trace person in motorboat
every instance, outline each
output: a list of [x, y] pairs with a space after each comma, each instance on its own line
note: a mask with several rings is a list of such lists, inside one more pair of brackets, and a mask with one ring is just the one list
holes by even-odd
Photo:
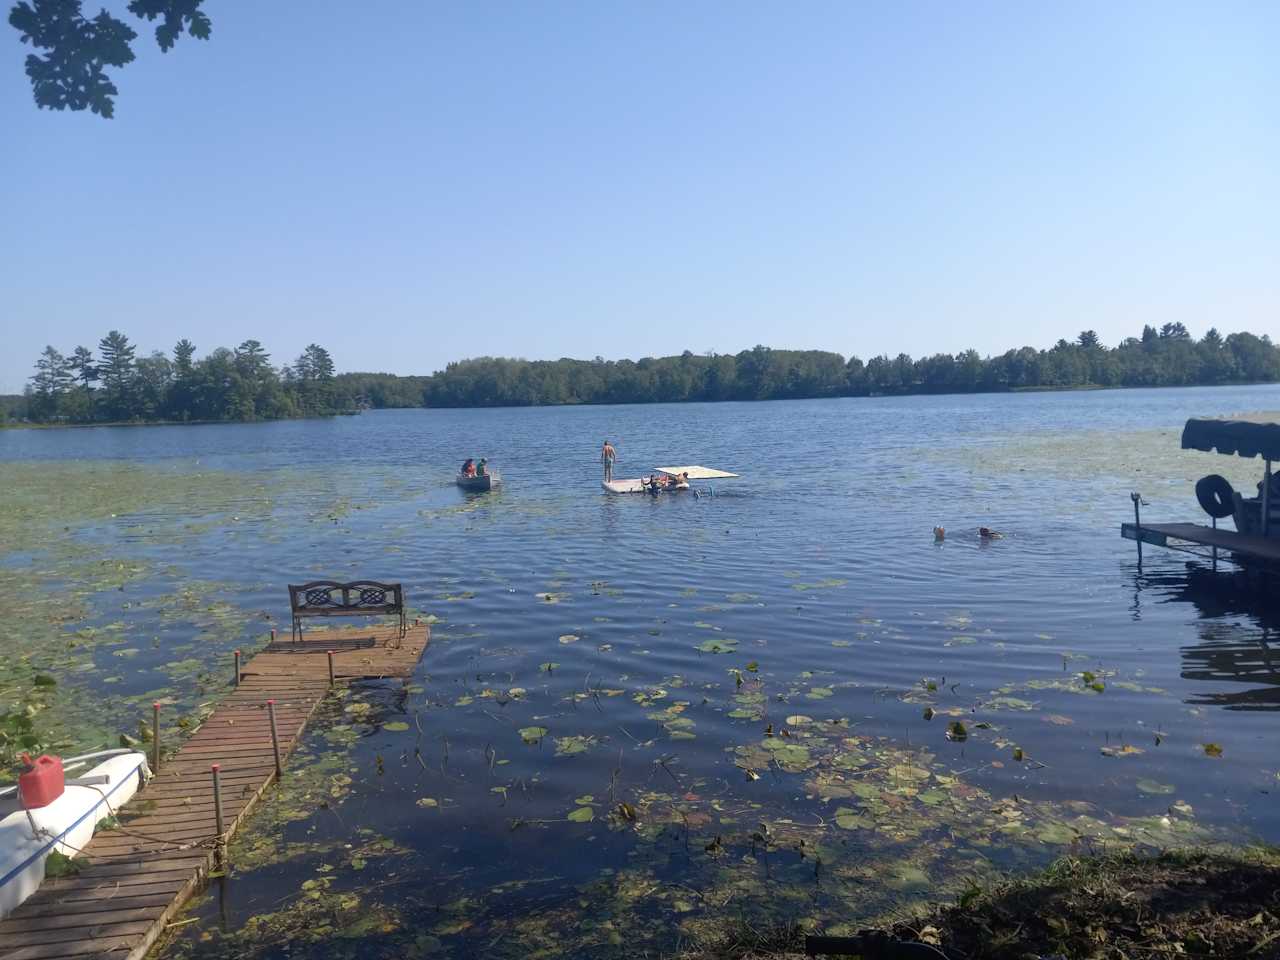
[[476, 476], [476, 468], [472, 458], [468, 458], [463, 464], [461, 470], [461, 475], [468, 478]]
[[475, 470], [475, 475], [483, 477], [483, 476], [487, 475], [487, 458], [481, 458]]

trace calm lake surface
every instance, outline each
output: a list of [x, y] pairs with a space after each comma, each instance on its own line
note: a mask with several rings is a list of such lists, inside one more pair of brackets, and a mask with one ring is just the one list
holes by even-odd
[[[417, 616], [434, 618], [432, 642], [412, 683], [364, 684], [315, 723], [287, 786], [232, 851], [236, 871], [198, 903], [170, 956], [661, 956], [727, 916], [772, 916], [851, 925], [917, 897], [942, 897], [967, 875], [1037, 866], [1064, 852], [1136, 843], [1280, 840], [1280, 652], [1270, 652], [1277, 611], [1204, 563], [1148, 547], [1143, 568], [1117, 528], [1132, 517], [1130, 489], [1146, 496], [1145, 519], [1200, 520], [1191, 484], [1213, 471], [1253, 490], [1262, 462], [1179, 451], [1179, 430], [1187, 416], [1280, 410], [1280, 387], [1257, 387], [700, 405], [380, 412], [333, 420], [245, 425], [0, 432], [0, 465], [71, 488], [80, 476], [118, 467], [168, 483], [162, 502], [69, 523], [46, 541], [0, 557], [12, 574], [68, 548], [147, 571], [125, 584], [86, 588], [84, 627], [113, 637], [77, 651], [61, 686], [94, 694], [105, 731], [134, 729], [151, 697], [164, 694], [176, 715], [196, 711], [228, 685], [231, 649], [260, 645], [269, 626], [289, 627], [285, 583], [317, 577], [401, 580]], [[657, 464], [701, 463], [743, 475], [711, 486], [715, 496], [607, 497], [599, 487], [598, 447], [607, 436], [619, 449], [618, 477], [638, 476]], [[451, 484], [458, 462], [485, 455], [506, 481], [494, 494], [464, 495]], [[1004, 539], [980, 543], [980, 524], [1002, 531]], [[964, 723], [967, 740], [947, 739], [952, 721]]]

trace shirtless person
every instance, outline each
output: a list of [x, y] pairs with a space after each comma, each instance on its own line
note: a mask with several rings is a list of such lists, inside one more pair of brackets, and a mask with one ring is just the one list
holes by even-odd
[[616, 457], [616, 451], [609, 441], [605, 440], [602, 448], [601, 457], [601, 461], [603, 465], [605, 482], [611, 482], [613, 478], [613, 468]]

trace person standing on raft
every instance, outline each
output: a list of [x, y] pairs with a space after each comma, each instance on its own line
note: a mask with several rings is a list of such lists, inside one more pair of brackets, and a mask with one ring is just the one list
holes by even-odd
[[606, 438], [603, 445], [601, 455], [601, 461], [603, 465], [604, 477], [605, 482], [611, 482], [613, 478], [613, 468], [616, 457], [616, 450]]

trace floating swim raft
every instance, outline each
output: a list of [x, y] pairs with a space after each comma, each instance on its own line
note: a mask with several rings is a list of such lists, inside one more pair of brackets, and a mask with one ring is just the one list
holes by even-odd
[[[653, 473], [673, 477], [679, 477], [686, 474], [690, 481], [702, 480], [730, 479], [739, 477], [738, 474], [697, 465], [687, 465], [685, 466], [675, 466], [655, 467]], [[645, 493], [648, 489], [642, 478], [624, 479], [625, 480], [602, 481], [602, 486], [607, 492], [616, 494]]]

